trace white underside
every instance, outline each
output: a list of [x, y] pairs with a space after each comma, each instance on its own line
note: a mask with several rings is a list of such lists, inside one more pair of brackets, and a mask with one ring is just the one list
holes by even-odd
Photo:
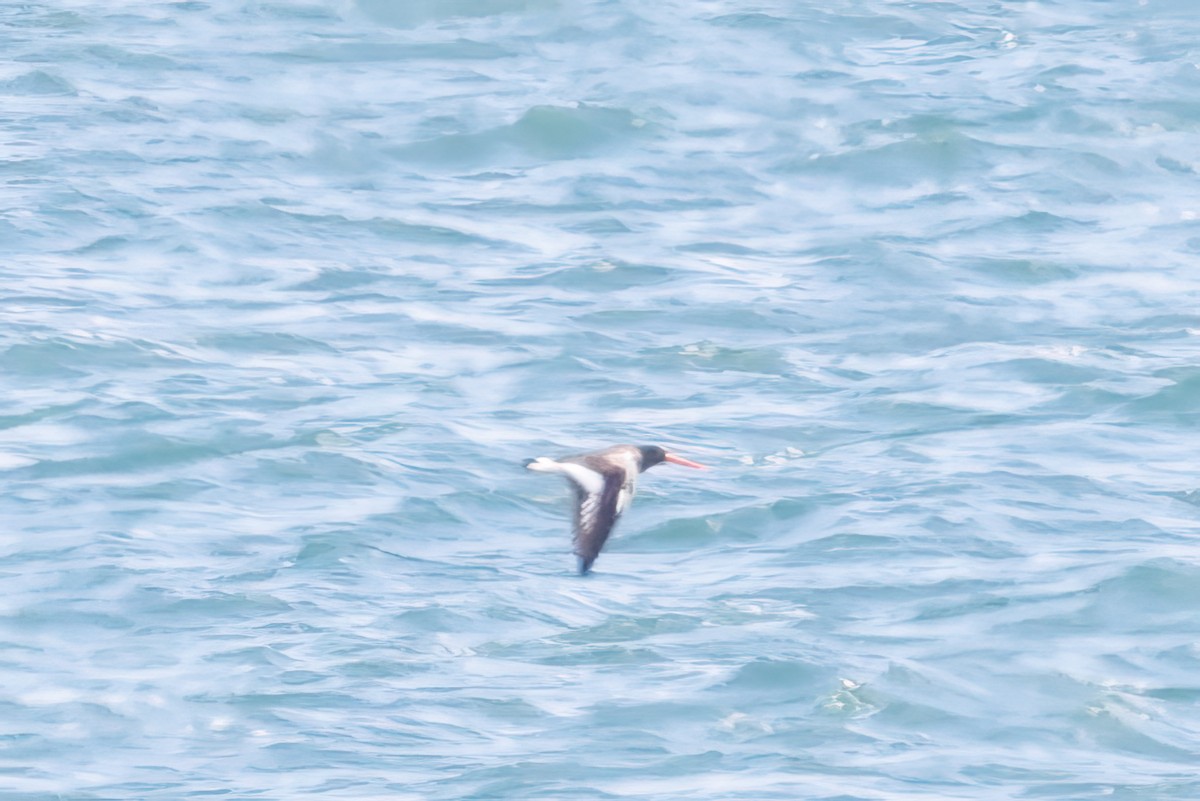
[[619, 516], [628, 508], [635, 494], [638, 475], [638, 464], [631, 455], [625, 461], [625, 468], [627, 479], [626, 483], [622, 487], [618, 495], [616, 507], [616, 515]]
[[617, 502], [616, 515], [619, 516], [627, 508], [634, 497], [636, 486], [632, 479], [629, 483], [622, 487], [618, 495]]

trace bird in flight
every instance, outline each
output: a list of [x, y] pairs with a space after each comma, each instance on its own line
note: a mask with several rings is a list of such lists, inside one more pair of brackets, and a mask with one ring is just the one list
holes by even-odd
[[623, 444], [587, 453], [555, 459], [540, 457], [526, 461], [525, 466], [532, 471], [561, 474], [566, 477], [574, 490], [574, 552], [578, 558], [579, 574], [584, 575], [590, 570], [620, 516], [628, 507], [635, 493], [637, 480], [640, 473], [660, 463], [666, 462], [703, 470], [703, 465], [675, 455], [658, 446], [639, 446]]

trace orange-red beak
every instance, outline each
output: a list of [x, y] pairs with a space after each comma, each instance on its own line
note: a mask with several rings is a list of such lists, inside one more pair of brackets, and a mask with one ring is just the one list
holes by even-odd
[[666, 453], [663, 459], [667, 462], [680, 465], [691, 468], [698, 469], [706, 469], [706, 466], [675, 455], [670, 453]]

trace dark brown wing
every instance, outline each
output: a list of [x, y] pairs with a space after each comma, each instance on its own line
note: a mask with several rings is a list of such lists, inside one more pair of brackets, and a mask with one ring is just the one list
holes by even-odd
[[579, 558], [579, 572], [584, 575], [588, 572], [602, 549], [620, 515], [618, 508], [618, 499], [625, 480], [625, 472], [619, 468], [593, 464], [587, 466], [602, 476], [603, 482], [599, 492], [588, 492], [576, 482], [572, 482], [575, 491], [574, 506], [574, 552]]

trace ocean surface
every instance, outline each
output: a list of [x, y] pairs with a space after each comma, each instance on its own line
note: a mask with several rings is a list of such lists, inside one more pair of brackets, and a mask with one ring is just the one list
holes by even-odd
[[[1200, 15], [1193, 0], [833, 0], [824, 3], [736, 0], [210, 0], [33, 0], [0, 5], [0, 792], [2, 801], [621, 799], [908, 801], [1200, 799]], [[590, 577], [574, 574], [566, 485], [521, 463], [623, 442], [664, 444], [712, 469], [654, 468]]]

